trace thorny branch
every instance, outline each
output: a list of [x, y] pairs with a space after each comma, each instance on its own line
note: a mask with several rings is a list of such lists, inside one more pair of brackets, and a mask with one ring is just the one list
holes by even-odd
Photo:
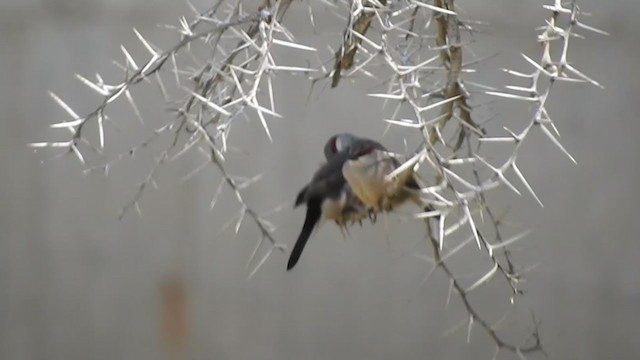
[[[433, 250], [435, 264], [443, 270], [451, 280], [452, 288], [456, 291], [469, 315], [469, 320], [470, 324], [477, 323], [486, 331], [493, 340], [499, 349], [505, 349], [524, 354], [543, 350], [539, 332], [539, 330], [536, 326], [530, 337], [533, 341], [533, 344], [527, 345], [513, 345], [506, 342], [497, 332], [495, 326], [491, 324], [482, 316], [468, 298], [469, 289], [465, 289], [451, 269], [446, 264], [442, 257], [441, 251], [437, 240], [429, 234], [427, 234]], [[529, 342], [528, 338], [523, 343]]]
[[[510, 74], [530, 81], [529, 87], [507, 86], [509, 90], [522, 91], [525, 95], [486, 90], [492, 87], [473, 83], [465, 84], [463, 74], [481, 60], [463, 61], [463, 51], [468, 47], [464, 34], [475, 31], [471, 22], [460, 17], [453, 0], [413, 1], [398, 2], [356, 0], [342, 2], [344, 9], [350, 12], [341, 44], [335, 54], [334, 68], [323, 77], [332, 77], [332, 87], [336, 87], [341, 78], [361, 75], [376, 78], [378, 73], [387, 76], [385, 92], [368, 94], [384, 100], [384, 105], [395, 104], [392, 115], [385, 120], [389, 125], [415, 129], [423, 139], [423, 148], [389, 177], [393, 177], [412, 167], [417, 170], [428, 168], [427, 173], [436, 173], [435, 185], [423, 187], [424, 199], [437, 210], [415, 215], [422, 220], [436, 219], [438, 225], [437, 236], [427, 232], [434, 256], [432, 271], [440, 267], [451, 280], [452, 289], [458, 294], [469, 315], [469, 332], [474, 323], [483, 328], [496, 344], [496, 355], [504, 348], [520, 355], [543, 350], [537, 326], [521, 344], [511, 344], [505, 340], [469, 299], [468, 294], [500, 274], [512, 291], [511, 304], [524, 292], [520, 286], [525, 271], [513, 261], [509, 246], [527, 235], [528, 230], [507, 239], [503, 234], [501, 218], [496, 216], [486, 197], [488, 191], [504, 186], [520, 196], [520, 190], [508, 179], [507, 174], [514, 174], [534, 198], [540, 201], [516, 164], [519, 149], [533, 128], [539, 128], [566, 154], [573, 160], [554, 135], [558, 133], [545, 107], [555, 81], [598, 83], [574, 68], [567, 60], [568, 43], [576, 27], [604, 34], [606, 33], [577, 21], [581, 13], [574, 0], [566, 9], [559, 0], [544, 8], [552, 12], [538, 39], [544, 50], [539, 63], [523, 55], [535, 69], [528, 75], [505, 69]], [[517, 134], [505, 127], [508, 137], [494, 135], [472, 117], [473, 102], [487, 95], [535, 103], [532, 119], [523, 131]], [[465, 286], [445, 260], [470, 242], [464, 241], [443, 255], [445, 244], [454, 242], [454, 234], [465, 228], [471, 231], [471, 237], [492, 263], [491, 269], [469, 286]], [[495, 141], [514, 144], [509, 158], [499, 166], [492, 165], [482, 150]], [[552, 60], [552, 49], [558, 49], [558, 56]], [[437, 116], [429, 117], [428, 112], [438, 110]], [[414, 116], [407, 118], [399, 115], [408, 112]], [[569, 21], [560, 26], [562, 16]], [[430, 40], [435, 46], [424, 46]], [[434, 36], [428, 35], [430, 27]]]
[[388, 1], [384, 0], [365, 0], [365, 5], [361, 0], [352, 1], [348, 24], [343, 34], [343, 41], [339, 49], [334, 53], [335, 61], [331, 85], [332, 88], [338, 86], [341, 76], [341, 71], [351, 69], [354, 63], [354, 58], [356, 54], [357, 50], [361, 43], [375, 16], [375, 12], [372, 9], [384, 7]]
[[[332, 52], [333, 68], [328, 70], [320, 63], [324, 76], [309, 79], [311, 84], [330, 78], [331, 88], [339, 85], [341, 79], [363, 76], [375, 79], [383, 78], [383, 91], [368, 95], [383, 100], [383, 107], [391, 106], [391, 115], [385, 119], [388, 125], [413, 129], [422, 141], [421, 149], [393, 173], [391, 178], [412, 167], [419, 174], [435, 174], [432, 184], [422, 188], [423, 200], [436, 210], [416, 214], [416, 218], [437, 222], [435, 234], [427, 230], [428, 245], [433, 254], [433, 270], [442, 268], [469, 315], [468, 332], [477, 323], [496, 344], [495, 357], [503, 348], [519, 355], [543, 350], [536, 322], [533, 331], [519, 344], [509, 344], [469, 298], [469, 293], [500, 275], [512, 291], [512, 304], [523, 292], [519, 285], [525, 272], [512, 258], [509, 246], [527, 235], [526, 231], [507, 239], [500, 217], [487, 199], [488, 191], [504, 187], [519, 195], [521, 191], [506, 176], [515, 177], [537, 202], [542, 204], [516, 163], [521, 146], [533, 129], [540, 129], [559, 149], [573, 160], [558, 140], [558, 132], [545, 106], [556, 81], [583, 82], [601, 86], [568, 62], [568, 44], [578, 29], [607, 34], [579, 21], [581, 13], [574, 0], [565, 8], [560, 0], [543, 7], [551, 12], [537, 39], [542, 45], [542, 59], [536, 61], [523, 54], [523, 59], [534, 68], [529, 74], [505, 69], [508, 74], [528, 82], [525, 86], [505, 86], [510, 92], [498, 91], [489, 86], [464, 81], [464, 77], [481, 59], [463, 60], [463, 54], [469, 53], [467, 35], [476, 31], [474, 22], [461, 17], [454, 0], [330, 0], [324, 4], [339, 10], [346, 23], [338, 49]], [[274, 251], [285, 249], [273, 237], [274, 226], [246, 203], [241, 191], [260, 177], [243, 182], [228, 173], [224, 156], [228, 149], [227, 138], [234, 120], [254, 111], [267, 136], [271, 138], [265, 115], [277, 117], [272, 77], [282, 72], [308, 75], [315, 69], [276, 64], [271, 52], [274, 45], [302, 51], [318, 51], [298, 43], [281, 22], [293, 0], [264, 0], [254, 12], [247, 13], [242, 0], [218, 0], [210, 9], [196, 14], [192, 21], [181, 18], [178, 26], [168, 27], [179, 33], [180, 39], [165, 50], [160, 51], [135, 30], [136, 35], [151, 57], [140, 67], [123, 45], [125, 80], [110, 86], [97, 74], [95, 83], [78, 74], [80, 81], [101, 96], [102, 102], [93, 110], [82, 117], [52, 92], [51, 97], [72, 119], [54, 124], [51, 128], [66, 129], [71, 135], [67, 141], [32, 143], [33, 148], [60, 148], [75, 155], [88, 168], [84, 171], [107, 170], [126, 156], [131, 156], [169, 133], [171, 142], [159, 155], [131, 201], [122, 209], [121, 218], [131, 207], [139, 210], [143, 192], [155, 183], [156, 174], [163, 164], [177, 159], [194, 149], [205, 157], [205, 162], [187, 177], [212, 164], [222, 178], [211, 204], [212, 208], [225, 183], [241, 206], [235, 229], [237, 233], [246, 215], [259, 227], [260, 237], [248, 264], [253, 263], [264, 240], [272, 246], [253, 268], [252, 276]], [[154, 130], [145, 141], [110, 159], [104, 153], [107, 143], [104, 127], [111, 121], [106, 113], [112, 103], [124, 96], [138, 118], [143, 119], [130, 90], [143, 81], [156, 83], [176, 118]], [[487, 95], [533, 104], [534, 109], [525, 129], [518, 133], [504, 127], [505, 134], [496, 134], [479, 121], [473, 111]], [[455, 272], [448, 259], [473, 240], [493, 266], [469, 286]], [[494, 143], [512, 144], [508, 159], [498, 166], [492, 164], [484, 149]], [[167, 74], [174, 79], [176, 89], [183, 99], [170, 95], [162, 76]], [[98, 146], [94, 145], [85, 135], [88, 123], [97, 126]], [[209, 55], [202, 64], [193, 49], [202, 46]], [[455, 245], [456, 237], [465, 229], [471, 233], [467, 240]], [[312, 25], [314, 3], [308, 0]]]
[[[227, 150], [227, 138], [232, 121], [248, 109], [256, 110], [266, 133], [270, 137], [265, 115], [279, 116], [274, 110], [271, 76], [278, 71], [306, 73], [309, 69], [275, 65], [269, 49], [275, 44], [305, 50], [311, 49], [295, 43], [288, 32], [280, 23], [293, 0], [264, 1], [254, 14], [245, 14], [239, 1], [232, 5], [225, 1], [220, 0], [209, 9], [200, 13], [196, 11], [196, 19], [190, 22], [184, 18], [180, 18], [180, 25], [172, 28], [180, 34], [180, 40], [166, 50], [160, 52], [135, 29], [135, 34], [151, 56], [141, 67], [137, 64], [126, 48], [121, 47], [127, 64], [119, 66], [125, 71], [125, 80], [115, 85], [109, 85], [98, 75], [95, 83], [78, 74], [79, 80], [102, 97], [102, 102], [92, 111], [83, 116], [79, 115], [55, 94], [50, 93], [54, 100], [71, 116], [72, 120], [51, 125], [51, 127], [67, 129], [72, 135], [69, 141], [32, 143], [33, 148], [61, 148], [76, 155], [81, 162], [88, 165], [87, 172], [100, 169], [106, 172], [126, 155], [133, 156], [140, 149], [148, 146], [163, 134], [172, 133], [172, 142], [156, 159], [146, 178], [138, 185], [138, 189], [131, 201], [126, 204], [120, 213], [121, 219], [131, 207], [140, 211], [139, 203], [145, 190], [151, 185], [155, 187], [155, 176], [161, 165], [178, 158], [192, 149], [209, 150], [209, 163], [216, 166], [224, 180], [234, 193], [243, 211], [241, 216], [248, 215], [260, 230], [261, 238], [269, 241], [274, 249], [284, 252], [284, 246], [277, 243], [272, 234], [273, 227], [245, 202], [235, 179], [226, 170], [224, 163], [224, 154]], [[130, 92], [132, 87], [144, 81], [156, 81], [165, 100], [169, 100], [168, 91], [160, 75], [162, 71], [172, 73], [178, 89], [186, 95], [183, 105], [173, 109], [176, 115], [175, 119], [168, 124], [156, 129], [148, 139], [100, 165], [90, 164], [84, 147], [101, 156], [105, 147], [105, 124], [109, 119], [106, 113], [108, 106], [124, 94], [137, 116], [142, 118]], [[213, 49], [213, 55], [200, 70], [193, 71], [183, 70], [180, 62], [183, 57], [194, 57], [192, 47], [203, 44]], [[99, 147], [94, 146], [84, 135], [83, 130], [90, 122], [96, 122], [98, 127]], [[259, 85], [267, 81], [271, 104], [266, 108], [258, 103]], [[287, 40], [277, 39], [274, 34], [282, 34]]]

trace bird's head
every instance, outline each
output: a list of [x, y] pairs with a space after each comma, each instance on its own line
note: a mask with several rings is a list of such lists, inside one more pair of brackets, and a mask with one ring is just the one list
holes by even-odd
[[344, 151], [350, 151], [357, 139], [357, 137], [350, 133], [340, 133], [330, 137], [325, 145], [324, 149], [324, 153], [327, 160], [328, 160], [335, 156], [335, 155]]

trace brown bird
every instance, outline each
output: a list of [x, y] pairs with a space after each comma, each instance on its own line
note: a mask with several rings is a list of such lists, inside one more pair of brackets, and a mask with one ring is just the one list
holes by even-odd
[[349, 153], [348, 159], [342, 165], [342, 173], [347, 183], [353, 192], [365, 205], [371, 212], [391, 211], [410, 200], [426, 211], [432, 210], [430, 206], [425, 206], [419, 195], [420, 187], [415, 177], [412, 169], [401, 172], [398, 176], [388, 181], [386, 177], [400, 166], [398, 159], [388, 152], [384, 146], [373, 140], [365, 138], [361, 138], [349, 133], [341, 133], [330, 138], [324, 148], [325, 156], [329, 157], [332, 154]]

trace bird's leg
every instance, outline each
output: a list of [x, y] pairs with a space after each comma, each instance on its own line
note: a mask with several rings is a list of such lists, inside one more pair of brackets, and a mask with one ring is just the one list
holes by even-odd
[[336, 224], [339, 228], [341, 232], [343, 239], [344, 240], [346, 241], [347, 236], [350, 237], [350, 234], [347, 227], [345, 222], [336, 220]]
[[373, 208], [369, 208], [368, 211], [368, 216], [372, 223], [375, 223], [377, 219], [377, 215], [374, 209]]
[[357, 222], [361, 227], [362, 225], [362, 215], [358, 214], [358, 216], [356, 217], [352, 217], [351, 220], [350, 225], [355, 225]]
[[[351, 237], [350, 233], [346, 224], [343, 224], [342, 230], [343, 228], [343, 234], [346, 234], [346, 237]], [[346, 238], [345, 239], [346, 241]]]

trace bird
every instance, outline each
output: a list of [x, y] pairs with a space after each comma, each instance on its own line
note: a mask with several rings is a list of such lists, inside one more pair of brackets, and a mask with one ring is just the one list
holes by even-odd
[[424, 206], [418, 194], [420, 187], [415, 178], [412, 170], [403, 172], [392, 181], [386, 181], [385, 177], [399, 166], [400, 162], [380, 143], [371, 139], [358, 137], [350, 133], [341, 133], [332, 136], [326, 143], [323, 150], [326, 160], [314, 174], [310, 182], [299, 191], [294, 204], [294, 208], [306, 203], [307, 208], [304, 223], [287, 263], [287, 271], [291, 270], [298, 262], [306, 244], [313, 231], [322, 219], [333, 220], [343, 232], [349, 225], [368, 217], [374, 222], [377, 212], [390, 211], [410, 200], [419, 205], [426, 211], [431, 210], [430, 206]]
[[294, 208], [306, 203], [307, 208], [303, 226], [290, 255], [287, 265], [287, 271], [291, 270], [298, 262], [304, 248], [313, 231], [322, 219], [333, 220], [341, 229], [346, 229], [347, 224], [359, 221], [368, 216], [367, 208], [358, 199], [347, 184], [342, 172], [343, 166], [349, 157], [349, 152], [333, 152], [314, 174], [310, 182], [301, 189], [295, 199]]
[[[348, 152], [349, 160], [345, 161], [342, 171], [348, 185], [356, 196], [367, 206], [370, 217], [374, 222], [377, 213], [386, 213], [394, 210], [409, 201], [413, 202], [425, 213], [434, 212], [434, 207], [430, 204], [424, 202], [420, 196], [421, 187], [417, 180], [416, 175], [411, 167], [401, 172], [391, 179], [387, 180], [387, 175], [393, 172], [401, 165], [399, 160], [377, 141], [356, 136], [350, 133], [341, 133], [333, 136], [329, 139], [324, 149], [325, 154]], [[424, 218], [428, 236], [433, 236], [431, 218]], [[440, 222], [442, 218], [436, 213], [435, 221]]]
[[324, 148], [326, 158], [347, 152], [348, 158], [342, 166], [342, 173], [350, 189], [358, 198], [372, 213], [387, 212], [391, 211], [408, 201], [412, 201], [426, 212], [432, 210], [431, 205], [425, 205], [419, 195], [420, 186], [411, 168], [402, 172], [392, 180], [387, 180], [386, 177], [400, 166], [399, 160], [393, 155], [380, 143], [371, 139], [356, 136], [350, 133], [340, 133], [331, 137], [327, 142]]

